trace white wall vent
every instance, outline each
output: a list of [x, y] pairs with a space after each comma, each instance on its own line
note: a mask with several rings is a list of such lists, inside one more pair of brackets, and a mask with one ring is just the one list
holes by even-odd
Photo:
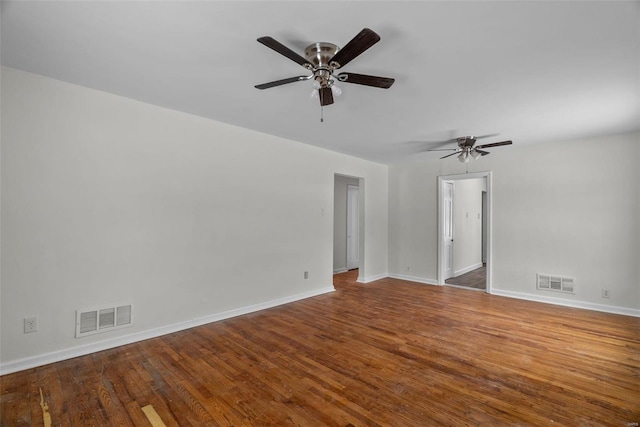
[[537, 289], [542, 290], [548, 290], [569, 293], [573, 294], [575, 286], [575, 278], [567, 277], [563, 276], [542, 274], [538, 273], [537, 276]]
[[133, 315], [132, 304], [118, 306], [76, 311], [76, 338], [80, 337], [122, 328], [132, 326], [133, 322]]

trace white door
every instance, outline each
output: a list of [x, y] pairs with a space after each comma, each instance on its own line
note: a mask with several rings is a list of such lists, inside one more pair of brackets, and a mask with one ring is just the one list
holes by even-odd
[[443, 217], [444, 221], [443, 240], [443, 248], [444, 246], [443, 255], [444, 255], [443, 262], [443, 270], [444, 276], [443, 281], [453, 276], [453, 204], [454, 182], [450, 181], [446, 181], [444, 184], [444, 207]]
[[481, 240], [482, 248], [482, 263], [486, 265], [487, 259], [487, 192], [482, 190], [482, 242]]
[[347, 269], [354, 269], [359, 267], [359, 190], [358, 186], [352, 185], [348, 185], [347, 188], [347, 256]]

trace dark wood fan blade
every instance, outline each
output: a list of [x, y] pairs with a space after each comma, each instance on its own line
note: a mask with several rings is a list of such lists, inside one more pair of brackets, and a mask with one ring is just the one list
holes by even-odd
[[344, 82], [363, 85], [381, 88], [386, 89], [392, 86], [395, 80], [396, 79], [391, 78], [368, 75], [359, 74], [353, 73], [342, 73], [337, 76], [339, 81]]
[[380, 36], [372, 30], [368, 28], [365, 28], [333, 56], [329, 62], [335, 62], [339, 65], [335, 68], [343, 67], [352, 60], [368, 49], [380, 40]]
[[306, 59], [282, 44], [271, 37], [265, 36], [257, 39], [257, 41], [277, 52], [286, 57], [299, 64], [303, 66], [309, 65], [312, 66], [312, 64]]
[[318, 89], [319, 91], [320, 104], [323, 106], [329, 105], [334, 103], [333, 96], [331, 88], [327, 87], [325, 87]]
[[459, 154], [459, 151], [455, 151], [455, 152], [442, 157], [439, 159], [443, 159], [454, 155]]
[[263, 90], [266, 89], [286, 84], [310, 79], [310, 77], [306, 76], [296, 76], [298, 77], [293, 77], [261, 84], [257, 85], [255, 85], [255, 88]]
[[513, 142], [509, 140], [509, 141], [498, 142], [494, 143], [480, 145], [476, 146], [476, 149], [479, 149], [488, 148], [506, 145], [511, 145], [512, 143]]
[[490, 154], [490, 153], [486, 151], [480, 150], [476, 148], [475, 151], [483, 156]]
[[428, 149], [424, 151], [458, 151], [458, 149], [452, 148], [450, 149]]
[[475, 139], [480, 139], [484, 138], [493, 137], [499, 135], [498, 133], [493, 133], [495, 134], [489, 134], [478, 136], [474, 136]]

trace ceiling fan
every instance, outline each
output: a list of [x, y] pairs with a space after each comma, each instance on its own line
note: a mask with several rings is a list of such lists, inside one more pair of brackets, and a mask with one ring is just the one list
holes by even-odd
[[295, 62], [307, 69], [312, 74], [298, 76], [256, 85], [256, 89], [265, 89], [299, 81], [314, 80], [314, 86], [318, 93], [321, 106], [329, 105], [334, 103], [332, 87], [333, 89], [336, 81], [388, 89], [396, 81], [391, 78], [345, 72], [334, 74], [338, 70], [368, 49], [380, 40], [380, 36], [369, 28], [365, 28], [341, 49], [337, 45], [326, 42], [320, 42], [309, 45], [305, 50], [304, 58], [271, 37], [267, 36], [258, 38], [257, 41]]
[[488, 134], [490, 135], [476, 136], [465, 136], [452, 139], [446, 142], [455, 142], [458, 144], [458, 148], [442, 149], [430, 149], [425, 151], [455, 151], [440, 158], [443, 159], [457, 154], [460, 161], [465, 163], [469, 162], [470, 158], [477, 159], [481, 156], [485, 156], [491, 153], [483, 149], [501, 146], [513, 144], [511, 140], [486, 144], [475, 146], [476, 140], [478, 139], [496, 136], [498, 134]]

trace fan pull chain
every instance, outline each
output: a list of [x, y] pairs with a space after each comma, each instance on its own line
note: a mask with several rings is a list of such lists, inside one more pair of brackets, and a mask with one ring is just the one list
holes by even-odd
[[321, 123], [324, 122], [323, 115], [323, 110], [324, 108], [325, 107], [321, 106], [321, 116], [320, 121]]

